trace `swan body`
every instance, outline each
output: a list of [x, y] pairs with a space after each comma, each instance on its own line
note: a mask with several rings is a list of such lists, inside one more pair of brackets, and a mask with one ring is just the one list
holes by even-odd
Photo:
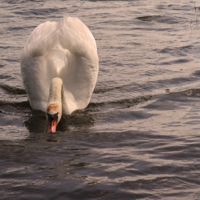
[[57, 118], [56, 125], [51, 121], [54, 126], [50, 125], [51, 129], [49, 131], [55, 132], [55, 128], [61, 118], [62, 114], [69, 115], [74, 111], [80, 109], [84, 109], [90, 101], [97, 79], [99, 64], [96, 43], [94, 38], [87, 26], [81, 22], [78, 18], [66, 17], [66, 16], [57, 22], [46, 22], [41, 24], [34, 29], [27, 41], [24, 48], [21, 52], [20, 60], [21, 64], [21, 72], [24, 86], [27, 93], [30, 105], [33, 109], [40, 110], [47, 113], [47, 118], [49, 115], [51, 119]]

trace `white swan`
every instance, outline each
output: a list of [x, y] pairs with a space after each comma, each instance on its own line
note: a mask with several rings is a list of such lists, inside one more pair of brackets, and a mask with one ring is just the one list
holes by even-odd
[[48, 132], [56, 132], [56, 127], [61, 118], [62, 114], [70, 115], [73, 111], [87, 107], [96, 83], [97, 79], [99, 64], [95, 39], [85, 24], [83, 24], [78, 18], [64, 17], [58, 22], [46, 22], [41, 24], [34, 29], [27, 41], [24, 48], [21, 52], [20, 60], [21, 64], [21, 72], [24, 86], [27, 93], [30, 104], [33, 109], [40, 110], [47, 113], [48, 127]]

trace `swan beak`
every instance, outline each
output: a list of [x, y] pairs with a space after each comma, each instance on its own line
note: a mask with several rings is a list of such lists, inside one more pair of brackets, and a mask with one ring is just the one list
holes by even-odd
[[48, 120], [48, 133], [55, 133], [56, 132], [57, 120], [55, 119], [51, 120]]
[[48, 127], [48, 133], [55, 133], [56, 132], [56, 128], [58, 123], [58, 113], [54, 114], [51, 114], [47, 113]]

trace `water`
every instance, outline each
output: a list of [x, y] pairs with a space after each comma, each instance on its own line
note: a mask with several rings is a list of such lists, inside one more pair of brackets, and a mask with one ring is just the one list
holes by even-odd
[[[0, 136], [0, 193], [1, 199], [48, 199], [56, 200], [67, 199], [194, 199], [200, 199], [200, 81], [200, 41], [199, 26], [200, 4], [195, 1], [185, 0], [181, 1], [159, 0], [147, 1], [143, 0], [127, 1], [44, 1], [36, 1], [11, 0], [0, 2]], [[90, 104], [85, 110], [76, 112], [69, 116], [64, 116], [59, 125], [57, 134], [47, 134], [47, 125], [44, 113], [31, 110], [22, 82], [20, 71], [20, 52], [33, 29], [39, 24], [48, 20], [57, 21], [65, 14], [80, 18], [90, 29], [96, 39], [100, 61], [100, 70], [96, 87]]]

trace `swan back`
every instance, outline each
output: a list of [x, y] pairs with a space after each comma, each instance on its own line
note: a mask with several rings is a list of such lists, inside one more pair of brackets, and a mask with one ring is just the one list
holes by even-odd
[[38, 26], [31, 34], [26, 43], [24, 48], [21, 53], [21, 71], [24, 85], [27, 92], [30, 104], [33, 109], [41, 110], [45, 112], [47, 107], [50, 83], [53, 78], [58, 77], [63, 81], [63, 97], [65, 106], [63, 106], [63, 114], [71, 114], [74, 110], [83, 109], [88, 105], [97, 80], [98, 68], [98, 58], [96, 44], [94, 38], [88, 28], [77, 18], [65, 17], [58, 22], [46, 22]]

